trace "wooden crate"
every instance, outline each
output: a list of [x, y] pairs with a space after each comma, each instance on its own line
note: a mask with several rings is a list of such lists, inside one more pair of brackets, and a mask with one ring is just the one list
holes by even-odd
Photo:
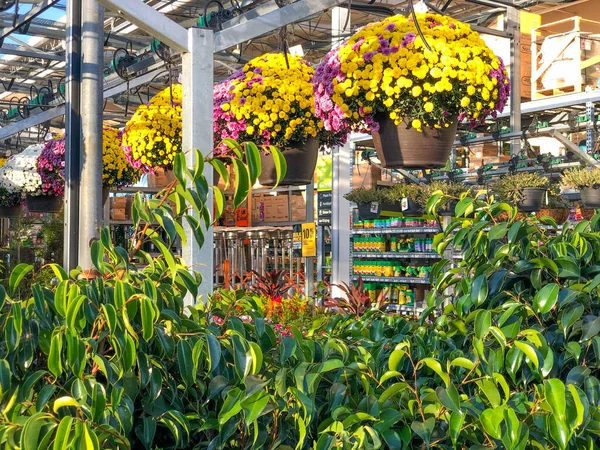
[[586, 71], [595, 71], [596, 66], [600, 67], [600, 22], [589, 20], [577, 16], [543, 25], [533, 29], [532, 38], [532, 54], [533, 68], [531, 80], [533, 99], [566, 93], [581, 92], [588, 86], [598, 87], [598, 77], [586, 76]]

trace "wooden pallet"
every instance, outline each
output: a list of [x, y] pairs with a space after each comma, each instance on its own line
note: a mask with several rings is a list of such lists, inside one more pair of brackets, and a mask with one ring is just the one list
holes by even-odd
[[535, 90], [533, 93], [533, 99], [545, 98], [546, 97], [564, 94], [568, 93], [579, 92], [579, 86], [569, 85], [571, 86], [565, 86], [552, 89], [547, 89]]

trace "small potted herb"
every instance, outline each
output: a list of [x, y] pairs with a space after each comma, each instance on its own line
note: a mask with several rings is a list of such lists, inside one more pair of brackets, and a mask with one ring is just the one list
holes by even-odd
[[577, 189], [580, 190], [581, 200], [585, 207], [592, 208], [600, 208], [600, 168], [591, 169], [583, 168], [569, 170], [564, 172], [561, 178], [561, 187]]
[[381, 204], [387, 200], [383, 190], [368, 189], [361, 187], [352, 191], [343, 197], [347, 200], [356, 203], [358, 207], [360, 220], [368, 220], [378, 218], [381, 210]]
[[[424, 209], [419, 202], [419, 199], [421, 190], [420, 185], [404, 183], [397, 183], [387, 190], [385, 194], [387, 203], [401, 206], [401, 211], [405, 217], [417, 217], [423, 215]], [[403, 199], [406, 199], [406, 204], [402, 205]]]
[[517, 173], [519, 174], [508, 175], [494, 183], [491, 190], [498, 196], [499, 200], [515, 205], [521, 212], [535, 212], [541, 209], [544, 197], [549, 183], [548, 179], [535, 173]]

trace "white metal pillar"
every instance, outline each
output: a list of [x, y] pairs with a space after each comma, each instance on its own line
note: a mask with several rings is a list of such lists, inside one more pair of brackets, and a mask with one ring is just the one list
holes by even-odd
[[[208, 155], [213, 149], [213, 67], [214, 35], [211, 30], [196, 28], [189, 28], [188, 33], [188, 52], [184, 53], [182, 58], [183, 94], [183, 124], [182, 147], [185, 153], [188, 167], [196, 167], [195, 153], [190, 149], [199, 149], [203, 155]], [[213, 289], [213, 232], [211, 227], [205, 230], [205, 238], [204, 245], [200, 248], [194, 240], [186, 220], [184, 226], [188, 238], [182, 254], [184, 262], [192, 269], [200, 273], [202, 277], [202, 283], [198, 294], [210, 294]], [[204, 168], [204, 175], [210, 187], [213, 182], [213, 171], [212, 166], [207, 164]], [[213, 196], [209, 189], [209, 197], [207, 201], [212, 214]], [[186, 300], [187, 306], [192, 304], [196, 301], [190, 295]]]
[[[521, 132], [521, 59], [520, 55], [521, 47], [520, 16], [520, 11], [512, 6], [507, 9], [507, 32], [511, 35], [510, 68], [510, 79], [511, 83], [510, 100], [510, 124], [511, 132]], [[511, 144], [511, 157], [515, 156], [521, 152], [521, 144], [519, 140], [513, 140]]]
[[99, 236], [99, 228], [102, 222], [102, 189], [103, 111], [103, 97], [104, 39], [103, 35], [104, 9], [96, 0], [82, 0], [82, 64], [81, 101], [82, 133], [82, 144], [81, 179], [79, 201], [79, 229], [78, 264], [85, 271], [91, 270], [93, 266], [91, 259], [90, 246], [91, 240]]
[[334, 7], [331, 11], [332, 39], [333, 46], [336, 47], [340, 45], [344, 39], [346, 34], [349, 34], [351, 27], [350, 13], [350, 9], [346, 7]]
[[341, 296], [341, 290], [335, 286], [341, 282], [350, 283], [350, 202], [344, 199], [344, 195], [350, 192], [351, 184], [351, 157], [354, 151], [354, 143], [348, 142], [342, 147], [333, 147], [332, 176], [332, 277], [332, 294], [335, 298]]

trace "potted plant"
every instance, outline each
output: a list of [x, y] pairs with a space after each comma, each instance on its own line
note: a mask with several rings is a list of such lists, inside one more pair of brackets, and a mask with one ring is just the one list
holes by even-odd
[[578, 168], [565, 171], [561, 177], [561, 186], [567, 188], [578, 189], [580, 192], [582, 202], [585, 207], [597, 209], [600, 208], [600, 168], [589, 169], [585, 168]]
[[515, 206], [522, 212], [535, 212], [541, 209], [543, 201], [549, 182], [547, 178], [541, 176], [536, 173], [519, 173], [511, 175], [505, 176], [492, 185], [492, 191], [498, 196], [499, 200], [509, 203]]
[[557, 224], [562, 224], [568, 220], [570, 213], [571, 206], [568, 200], [561, 196], [560, 188], [554, 184], [549, 187], [547, 196], [548, 202], [536, 214], [537, 218], [548, 217], [552, 218]]
[[178, 83], [165, 89], [152, 98], [149, 103], [140, 105], [132, 117], [127, 123], [123, 132], [122, 143], [126, 156], [132, 167], [146, 173], [153, 172], [157, 169], [171, 170], [175, 155], [182, 150], [182, 86]]
[[103, 203], [106, 203], [111, 189], [118, 189], [132, 185], [138, 182], [142, 174], [141, 170], [134, 168], [129, 162], [121, 145], [122, 136], [122, 132], [114, 128], [108, 127], [103, 128], [103, 172], [102, 176], [103, 192]]
[[38, 172], [41, 178], [41, 195], [34, 196], [30, 195], [26, 196], [27, 208], [32, 212], [55, 212], [60, 211], [63, 203], [64, 188], [65, 182], [65, 137], [57, 137], [46, 142], [37, 160], [37, 166]]
[[387, 202], [397, 205], [405, 217], [416, 217], [420, 216], [425, 212], [419, 200], [420, 192], [420, 188], [417, 184], [401, 183], [397, 183], [385, 191], [385, 198]]
[[24, 149], [21, 153], [11, 156], [7, 161], [0, 169], [0, 186], [6, 189], [6, 191], [11, 193], [18, 192], [22, 196], [28, 198], [42, 195], [42, 181], [37, 169], [37, 165], [38, 159], [44, 147], [44, 144], [35, 144]]
[[22, 209], [23, 197], [20, 191], [12, 191], [8, 189], [0, 183], [0, 217], [11, 218], [20, 217], [22, 213]]
[[361, 220], [368, 220], [378, 218], [381, 211], [381, 204], [387, 200], [386, 193], [382, 190], [368, 189], [361, 187], [352, 191], [343, 197], [347, 200], [356, 203], [358, 207], [359, 216]]
[[[305, 185], [312, 182], [320, 145], [335, 143], [333, 134], [325, 132], [322, 122], [316, 118], [312, 85], [313, 69], [305, 60], [296, 56], [280, 54], [268, 54], [253, 59], [229, 78], [214, 88], [214, 128], [215, 142], [230, 138], [235, 140], [252, 141], [258, 146], [277, 146], [284, 155], [287, 165], [287, 173], [280, 185]], [[276, 178], [276, 162], [271, 152], [261, 151], [261, 163], [262, 169], [258, 181], [264, 186], [274, 186]], [[215, 151], [216, 156], [227, 157], [230, 149], [222, 144]]]
[[424, 168], [444, 166], [452, 148], [458, 123], [464, 121], [473, 128], [503, 109], [509, 97], [509, 80], [504, 64], [470, 26], [446, 16], [434, 14], [417, 14], [419, 30], [412, 17], [397, 15], [366, 26], [341, 45], [330, 51], [316, 71], [314, 80], [316, 113], [327, 129], [337, 133], [347, 133], [351, 130], [370, 129], [377, 153], [384, 167]]

